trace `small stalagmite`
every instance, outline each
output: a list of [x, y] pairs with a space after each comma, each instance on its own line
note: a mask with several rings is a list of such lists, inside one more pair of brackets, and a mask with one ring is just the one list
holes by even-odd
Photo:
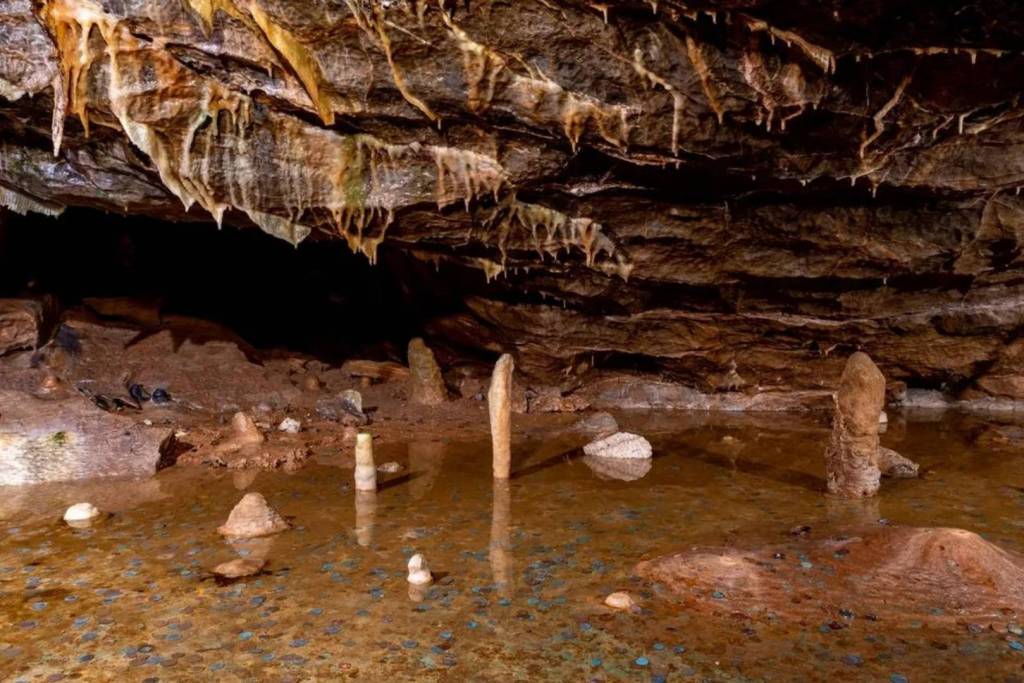
[[354, 475], [356, 491], [375, 492], [377, 488], [377, 471], [374, 463], [373, 444], [372, 435], [364, 432], [357, 434], [355, 450], [355, 466]]
[[850, 498], [873, 496], [879, 488], [881, 473], [878, 466], [879, 432], [879, 418], [885, 401], [885, 377], [867, 354], [856, 352], [847, 360], [835, 398], [835, 412], [830, 440], [825, 456], [828, 493]]
[[488, 394], [488, 404], [492, 442], [493, 464], [493, 476], [498, 479], [506, 479], [510, 478], [511, 458], [511, 398], [514, 363], [513, 357], [505, 353], [498, 360], [495, 366]]
[[423, 405], [439, 405], [445, 403], [448, 398], [448, 392], [439, 366], [432, 351], [421, 338], [413, 338], [408, 345], [408, 361], [411, 374], [411, 400], [415, 403]]
[[417, 553], [412, 556], [408, 563], [408, 574], [407, 579], [410, 584], [420, 586], [428, 585], [433, 582], [433, 577], [426, 560], [422, 555]]
[[66, 511], [63, 518], [68, 525], [77, 528], [84, 528], [92, 525], [98, 519], [102, 516], [101, 511], [90, 503], [85, 502], [70, 506]]
[[617, 610], [633, 612], [639, 612], [640, 608], [630, 594], [626, 592], [614, 592], [606, 597], [604, 601], [605, 605]]
[[273, 534], [289, 529], [289, 525], [276, 510], [270, 507], [265, 498], [259, 492], [251, 492], [246, 494], [232, 510], [225, 524], [218, 528], [217, 532], [227, 537], [244, 538], [251, 538]]
[[255, 423], [251, 416], [244, 412], [239, 411], [234, 414], [231, 423], [231, 435], [226, 439], [214, 447], [213, 452], [219, 454], [229, 453], [240, 450], [245, 447], [262, 444], [266, 442], [266, 437]]
[[251, 417], [247, 414], [243, 412], [238, 412], [232, 417], [233, 440], [236, 444], [243, 445], [263, 443], [266, 439]]

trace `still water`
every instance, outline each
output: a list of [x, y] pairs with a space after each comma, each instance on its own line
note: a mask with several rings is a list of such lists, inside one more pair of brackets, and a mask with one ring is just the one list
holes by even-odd
[[[636, 562], [696, 545], [777, 544], [794, 527], [825, 528], [844, 515], [823, 496], [823, 451], [829, 431], [823, 419], [795, 416], [618, 415], [623, 427], [649, 436], [657, 454], [650, 468], [608, 468], [584, 458], [572, 442], [533, 431], [517, 442], [513, 478], [506, 487], [492, 483], [488, 440], [381, 443], [376, 461], [399, 461], [404, 470], [383, 476], [376, 496], [354, 496], [351, 470], [333, 465], [329, 453], [295, 475], [168, 469], [149, 481], [0, 489], [0, 680], [337, 680], [795, 680], [1021, 680], [1024, 658], [1006, 633], [945, 621], [849, 619], [838, 630], [810, 620], [751, 619], [725, 605], [716, 615], [689, 613], [662, 590], [631, 575]], [[1011, 422], [950, 414], [894, 417], [882, 443], [919, 462], [926, 474], [918, 480], [885, 481], [875, 514], [894, 524], [967, 528], [1008, 550], [1024, 552], [1024, 432]], [[294, 528], [262, 543], [229, 545], [215, 531], [245, 491], [260, 491]], [[213, 580], [212, 566], [254, 552], [270, 560], [263, 574], [227, 584]], [[72, 530], [59, 521], [65, 506], [86, 499], [113, 514], [92, 529]], [[416, 551], [427, 557], [437, 581], [422, 594], [410, 593], [404, 566]], [[614, 612], [601, 604], [605, 595], [627, 589], [643, 606], [640, 614]]]

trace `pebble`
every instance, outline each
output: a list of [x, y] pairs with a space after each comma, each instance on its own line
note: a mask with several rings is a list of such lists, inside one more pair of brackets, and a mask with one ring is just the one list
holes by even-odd
[[390, 461], [382, 464], [377, 467], [377, 471], [382, 473], [389, 474], [400, 472], [403, 468], [401, 464], [394, 461]]
[[279, 431], [292, 434], [296, 434], [300, 432], [302, 426], [300, 421], [290, 417], [285, 417], [278, 426]]
[[648, 658], [643, 656], [639, 656], [634, 660], [635, 664], [639, 666], [644, 667], [648, 666], [649, 662]]

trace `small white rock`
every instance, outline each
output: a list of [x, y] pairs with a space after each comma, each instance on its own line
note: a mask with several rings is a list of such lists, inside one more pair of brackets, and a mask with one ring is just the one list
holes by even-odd
[[73, 505], [67, 509], [63, 518], [66, 523], [73, 526], [87, 526], [102, 515], [100, 510], [90, 503], [84, 502]]
[[384, 463], [377, 467], [377, 471], [382, 473], [391, 474], [396, 473], [402, 470], [402, 466], [400, 463], [393, 461]]
[[593, 456], [609, 458], [640, 459], [651, 458], [653, 453], [651, 445], [644, 437], [626, 432], [618, 432], [608, 437], [592, 442], [584, 447], [584, 453], [589, 456]]
[[301, 422], [291, 417], [285, 417], [278, 426], [278, 431], [294, 434], [298, 433], [301, 429]]
[[408, 575], [407, 579], [410, 584], [417, 585], [426, 585], [432, 583], [433, 578], [426, 561], [421, 554], [415, 554], [410, 559], [408, 563]]
[[616, 592], [607, 596], [604, 602], [609, 607], [620, 610], [634, 612], [640, 609], [629, 593], [623, 592]]

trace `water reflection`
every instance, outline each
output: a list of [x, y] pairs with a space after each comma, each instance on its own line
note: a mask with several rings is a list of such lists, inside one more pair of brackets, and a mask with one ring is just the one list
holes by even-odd
[[436, 480], [444, 465], [445, 446], [443, 442], [435, 441], [413, 442], [408, 444], [409, 470], [417, 475], [409, 483], [409, 494], [413, 500], [420, 500], [429, 493], [434, 486]]
[[500, 597], [509, 598], [514, 594], [512, 551], [511, 546], [511, 489], [509, 480], [494, 479], [492, 490], [492, 513], [489, 552], [489, 558], [495, 586]]
[[377, 493], [373, 491], [355, 491], [354, 496], [356, 514], [355, 519], [355, 531], [358, 544], [363, 547], [369, 547], [373, 544], [377, 505]]
[[649, 473], [653, 466], [653, 460], [649, 458], [635, 459], [612, 458], [593, 456], [584, 456], [583, 461], [599, 479], [606, 480], [635, 481], [641, 479]]

